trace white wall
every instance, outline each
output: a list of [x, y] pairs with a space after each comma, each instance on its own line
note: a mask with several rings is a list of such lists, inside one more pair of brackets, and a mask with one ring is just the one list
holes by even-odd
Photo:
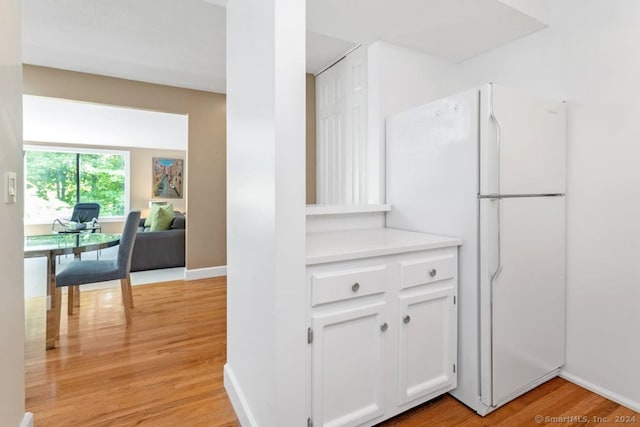
[[85, 145], [103, 145], [115, 147], [125, 147], [146, 148], [160, 150], [175, 150], [186, 151], [188, 144], [188, 115], [139, 109], [66, 99], [24, 94], [23, 99], [23, 134], [25, 140], [35, 142], [80, 144]]
[[14, 204], [4, 204], [4, 174], [7, 170], [16, 172], [18, 177], [18, 189], [22, 189], [22, 109], [21, 105], [22, 87], [21, 54], [21, 13], [19, 0], [2, 0], [0, 4], [0, 191], [0, 220], [3, 229], [2, 233], [3, 249], [0, 258], [0, 340], [2, 350], [0, 350], [0, 425], [10, 427], [20, 425], [24, 412], [25, 405], [24, 382], [24, 319], [23, 268], [22, 193], [18, 192], [18, 201]]
[[308, 415], [305, 409], [305, 382], [306, 326], [304, 318], [305, 208], [305, 3], [297, 0], [233, 0], [227, 7], [227, 207], [227, 266], [228, 270], [227, 329], [227, 364], [225, 368], [225, 385], [242, 425], [279, 426], [304, 426]]
[[551, 6], [549, 28], [469, 61], [461, 64], [461, 89], [489, 81], [568, 101], [569, 120], [568, 159], [568, 224], [567, 357], [566, 370], [574, 380], [617, 399], [636, 410], [640, 410], [640, 308], [640, 210], [640, 48], [640, 2], [633, 0], [557, 0]]
[[566, 375], [573, 380], [640, 411], [640, 341], [637, 336], [640, 323], [640, 274], [636, 266], [640, 257], [640, 143], [640, 50], [637, 45], [640, 38], [640, 3], [633, 0], [560, 0], [538, 3], [527, 0], [505, 0], [504, 2], [540, 18], [549, 24], [549, 28], [457, 65], [381, 42], [371, 45], [369, 49], [370, 138], [380, 140], [384, 136], [383, 119], [385, 115], [490, 81], [534, 93], [568, 101], [569, 117], [568, 156], [568, 215], [567, 354]]
[[368, 184], [368, 203], [384, 203], [384, 186], [385, 120], [387, 116], [450, 94], [452, 89], [457, 85], [456, 67], [454, 63], [424, 54], [418, 51], [379, 41], [368, 46], [368, 91], [369, 103], [368, 156], [367, 161], [368, 167], [380, 173], [367, 173], [371, 180]]

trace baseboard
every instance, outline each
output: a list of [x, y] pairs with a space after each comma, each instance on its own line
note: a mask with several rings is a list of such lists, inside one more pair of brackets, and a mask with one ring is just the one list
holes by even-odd
[[237, 380], [231, 368], [228, 364], [225, 364], [224, 369], [224, 386], [241, 426], [259, 426], [255, 419]]
[[212, 267], [196, 269], [185, 269], [185, 279], [186, 281], [217, 277], [224, 276], [227, 274], [227, 269], [226, 265], [224, 266]]
[[560, 377], [566, 380], [582, 387], [632, 410], [640, 413], [640, 402], [637, 402], [618, 394], [601, 386], [594, 384], [582, 378], [563, 370], [560, 373]]
[[28, 412], [27, 411], [24, 415], [19, 427], [34, 427], [34, 417], [32, 413]]

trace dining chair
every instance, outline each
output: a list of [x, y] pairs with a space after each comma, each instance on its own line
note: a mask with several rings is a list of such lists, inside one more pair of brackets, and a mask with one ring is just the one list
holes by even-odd
[[76, 260], [63, 265], [61, 269], [56, 275], [56, 285], [57, 315], [56, 322], [59, 333], [60, 314], [61, 309], [60, 287], [80, 285], [120, 279], [126, 322], [128, 326], [131, 322], [131, 310], [134, 306], [133, 301], [130, 276], [131, 259], [140, 217], [140, 210], [133, 210], [128, 214], [120, 241], [116, 260]]

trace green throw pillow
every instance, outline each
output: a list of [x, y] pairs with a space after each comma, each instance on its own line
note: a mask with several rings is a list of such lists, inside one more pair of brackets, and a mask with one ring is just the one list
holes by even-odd
[[152, 223], [152, 218], [156, 213], [160, 206], [161, 205], [154, 204], [151, 208], [151, 209], [146, 219], [145, 218], [144, 226], [145, 228], [150, 227], [151, 227]]
[[157, 214], [158, 209], [161, 207], [167, 208], [169, 205], [172, 209], [173, 208], [172, 204], [153, 204], [151, 208], [150, 212], [145, 220], [144, 225], [145, 228], [150, 228], [152, 224], [152, 218], [153, 218], [158, 215]]
[[[155, 231], [168, 230], [175, 215], [174, 210], [172, 204], [164, 205], [158, 206], [158, 209], [152, 209], [149, 217], [151, 221], [150, 227], [150, 231]], [[145, 225], [146, 227], [146, 220]]]

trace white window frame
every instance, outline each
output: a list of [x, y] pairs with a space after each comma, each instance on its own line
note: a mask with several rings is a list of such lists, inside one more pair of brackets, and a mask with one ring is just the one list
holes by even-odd
[[[106, 223], [109, 222], [123, 222], [130, 209], [130, 151], [126, 150], [120, 150], [96, 148], [85, 148], [68, 146], [46, 145], [40, 145], [26, 144], [22, 147], [24, 151], [59, 152], [89, 154], [99, 154], [120, 155], [124, 155], [125, 190], [125, 215], [121, 216], [100, 216], [100, 222]], [[41, 218], [27, 221], [25, 216], [24, 221], [24, 225], [34, 225], [47, 224], [51, 223], [52, 219], [47, 219]], [[25, 178], [23, 184], [23, 194], [26, 195], [27, 184], [26, 175], [26, 154], [23, 159], [23, 169]]]

